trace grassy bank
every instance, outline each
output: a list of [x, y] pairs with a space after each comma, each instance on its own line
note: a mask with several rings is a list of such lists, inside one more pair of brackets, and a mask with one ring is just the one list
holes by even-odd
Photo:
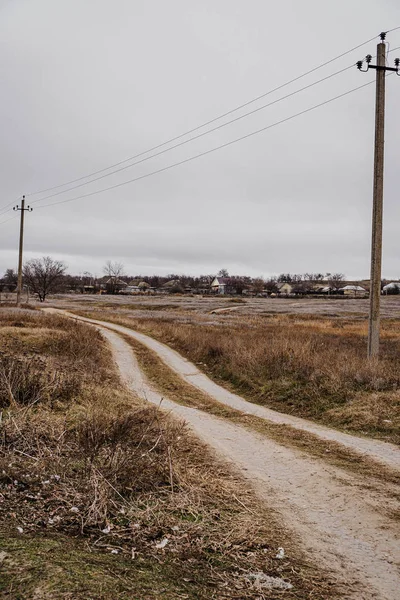
[[[1, 310], [0, 315], [0, 401], [2, 409], [0, 452], [0, 560], [3, 564], [0, 579], [0, 598], [86, 599], [221, 598], [291, 598], [336, 597], [329, 580], [301, 557], [295, 540], [282, 528], [274, 515], [222, 464], [179, 423], [169, 418], [155, 408], [144, 404], [121, 387], [108, 349], [96, 329], [58, 317], [31, 311]], [[256, 590], [251, 574], [258, 572], [290, 581], [293, 586], [291, 590]], [[287, 558], [278, 561], [275, 557], [279, 545], [285, 547]]]
[[106, 309], [83, 314], [125, 325], [149, 334], [177, 349], [215, 379], [252, 401], [283, 412], [317, 420], [329, 425], [381, 438], [396, 443], [400, 443], [400, 345], [400, 322], [394, 319], [384, 321], [382, 328], [382, 359], [376, 364], [366, 361], [366, 325], [365, 321], [337, 318], [333, 319], [284, 315], [260, 318], [237, 318], [226, 325], [222, 322], [214, 325], [199, 325], [193, 322], [177, 323], [162, 319], [134, 318], [121, 309], [117, 315]]

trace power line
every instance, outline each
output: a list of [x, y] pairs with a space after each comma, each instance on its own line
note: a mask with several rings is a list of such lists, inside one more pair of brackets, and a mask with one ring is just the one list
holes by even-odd
[[128, 158], [104, 168], [86, 175], [63, 183], [58, 185], [33, 192], [26, 196], [30, 196], [48, 192], [75, 183], [104, 172], [128, 162], [160, 148], [199, 130], [263, 98], [305, 77], [347, 55], [376, 39], [376, 35], [373, 37], [333, 58], [278, 86], [220, 115], [170, 139]]
[[98, 177], [87, 182], [85, 182], [39, 199], [32, 201], [31, 204], [49, 199], [100, 180], [130, 168], [178, 148], [225, 127], [240, 120], [267, 108], [314, 86], [346, 71], [354, 67], [354, 65], [349, 65], [349, 66], [299, 89], [269, 103], [261, 106], [222, 124], [204, 132], [200, 133], [193, 137], [178, 143], [170, 147], [160, 151], [148, 157], [143, 158], [135, 162]]
[[13, 201], [7, 204], [1, 208], [0, 209], [0, 216], [4, 214], [9, 211], [8, 207], [10, 207], [16, 202], [20, 200], [21, 200], [22, 196], [19, 196], [17, 200], [15, 201]]
[[11, 217], [8, 219], [4, 221], [0, 222], [0, 225], [4, 224], [14, 219], [18, 218], [18, 216], [16, 215], [12, 217]]
[[[152, 159], [202, 137], [260, 111], [282, 101], [316, 85], [342, 73], [354, 67], [354, 65], [352, 64], [332, 74], [318, 80], [267, 104], [252, 110], [229, 121], [181, 142], [159, 152], [106, 174], [91, 180], [61, 191], [33, 201], [31, 204], [49, 199], [100, 180], [117, 173]], [[388, 54], [400, 48], [397, 47], [388, 51]]]
[[11, 206], [13, 205], [10, 204], [8, 205], [6, 205], [2, 211], [1, 213], [0, 211], [0, 216], [1, 216], [7, 213], [11, 210]]
[[[113, 186], [110, 186], [101, 190], [96, 191], [73, 198], [58, 202], [52, 203], [38, 207], [38, 208], [42, 208], [68, 202], [74, 201], [83, 198], [91, 196], [120, 187], [151, 176], [173, 168], [181, 165], [206, 155], [230, 145], [257, 134], [290, 120], [296, 117], [311, 111], [324, 105], [334, 101], [340, 98], [369, 85], [371, 82], [368, 83], [348, 91], [343, 94], [337, 96], [315, 106], [295, 114], [280, 121], [250, 133], [246, 135], [219, 146], [193, 156], [186, 159], [173, 164], [166, 167], [144, 175]], [[280, 99], [281, 100], [292, 95], [301, 91], [326, 79], [342, 72], [350, 68], [351, 67], [346, 67], [346, 68], [319, 81], [309, 85], [304, 87], [306, 88], [301, 88], [301, 90], [296, 90], [298, 91], [293, 93]], [[331, 60], [323, 64], [328, 64], [350, 52], [355, 49], [364, 45], [369, 42], [364, 42], [364, 43]], [[322, 67], [322, 65], [302, 75], [288, 83], [275, 89], [279, 89], [292, 82], [303, 77], [312, 72]], [[0, 225], [4, 224], [16, 218], [16, 215], [4, 221], [0, 222]], [[390, 52], [400, 49], [400, 47], [397, 47], [390, 50]], [[4, 209], [13, 204], [12, 202], [2, 208]], [[400, 28], [399, 26], [389, 31], [394, 31]], [[0, 214], [0, 216], [8, 212], [7, 210]], [[229, 112], [233, 112], [239, 109], [239, 107]], [[186, 134], [182, 134], [182, 135], [177, 137], [183, 137]], [[270, 93], [277, 90], [272, 90]], [[264, 96], [269, 94], [267, 92]], [[218, 118], [214, 119], [218, 121]], [[62, 187], [61, 185], [56, 187]], [[39, 199], [44, 200], [45, 198]], [[375, 39], [376, 35], [373, 39], [371, 40]], [[256, 112], [255, 110], [251, 112]], [[191, 139], [196, 139], [195, 137]], [[166, 141], [163, 145], [167, 143]], [[122, 161], [123, 163], [127, 161]], [[141, 153], [145, 154], [146, 152]], [[280, 100], [274, 101], [276, 102]], [[202, 125], [205, 126], [206, 124]], [[201, 126], [197, 127], [200, 128]], [[161, 145], [157, 146], [160, 147]], [[179, 139], [175, 138], [173, 139]], [[123, 164], [119, 163], [117, 164]], [[248, 104], [251, 102], [247, 103]], [[271, 103], [272, 104], [275, 102]], [[247, 115], [242, 115], [245, 116]], [[239, 119], [234, 119], [237, 120]], [[129, 160], [131, 159], [126, 159]], [[90, 183], [92, 182], [87, 182]], [[51, 188], [54, 189], [56, 188]], [[69, 191], [71, 190], [66, 190]]]
[[357, 87], [311, 107], [267, 126], [218, 146], [162, 168], [135, 178], [109, 187], [72, 198], [59, 201], [37, 207], [38, 209], [57, 205], [74, 201], [118, 188], [129, 184], [155, 175], [169, 170], [187, 163], [244, 140], [289, 121], [323, 106], [333, 102], [352, 93], [368, 86], [375, 82], [371, 81], [367, 83]]

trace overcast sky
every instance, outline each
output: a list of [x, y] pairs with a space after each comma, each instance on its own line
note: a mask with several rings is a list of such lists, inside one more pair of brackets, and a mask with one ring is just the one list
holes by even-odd
[[[280, 85], [386, 30], [400, 26], [399, 0], [280, 0], [0, 0], [0, 46], [1, 208], [21, 196], [70, 181], [129, 158], [216, 117]], [[374, 84], [343, 98], [238, 143], [162, 173], [90, 197], [39, 210], [39, 206], [78, 196], [141, 176], [274, 123], [374, 79], [376, 72], [361, 73], [354, 68], [200, 139], [94, 183], [44, 201], [36, 200], [65, 188], [27, 198], [35, 210], [26, 216], [25, 259], [46, 255], [65, 260], [71, 273], [90, 272], [99, 276], [107, 259], [122, 261], [128, 274], [213, 273], [224, 267], [233, 274], [268, 275], [284, 272], [341, 272], [355, 278], [369, 277], [374, 128]], [[399, 120], [400, 79], [394, 75], [387, 80], [384, 250], [383, 273], [388, 278], [400, 277]], [[224, 119], [215, 125], [265, 104], [339, 70], [376, 51], [375, 39], [351, 54]], [[19, 218], [0, 225], [0, 274], [17, 264]], [[400, 29], [387, 35], [392, 49], [400, 45]], [[15, 216], [11, 211], [0, 215], [0, 222]], [[400, 50], [389, 54], [391, 64]]]

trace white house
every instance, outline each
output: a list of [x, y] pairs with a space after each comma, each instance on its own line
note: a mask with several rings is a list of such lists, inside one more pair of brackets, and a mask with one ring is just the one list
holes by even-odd
[[215, 277], [213, 281], [211, 283], [211, 290], [213, 293], [224, 294], [226, 293], [227, 289], [228, 282], [228, 278], [222, 277]]
[[281, 283], [277, 283], [277, 286], [279, 294], [284, 295], [288, 295], [292, 293], [293, 287], [290, 283], [286, 282], [279, 282]]
[[395, 294], [400, 293], [400, 282], [392, 282], [384, 286], [382, 290], [384, 294]]
[[342, 288], [338, 290], [347, 296], [352, 296], [356, 297], [357, 296], [362, 297], [367, 295], [367, 290], [361, 286], [355, 285], [347, 285]]

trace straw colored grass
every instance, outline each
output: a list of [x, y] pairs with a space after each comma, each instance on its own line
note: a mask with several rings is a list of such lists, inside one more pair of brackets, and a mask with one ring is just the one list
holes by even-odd
[[282, 315], [265, 318], [237, 317], [226, 324], [200, 325], [193, 322], [179, 323], [161, 319], [135, 318], [104, 310], [81, 313], [87, 316], [121, 324], [151, 335], [173, 347], [195, 363], [211, 377], [249, 400], [283, 412], [311, 419], [348, 430], [374, 436], [400, 444], [400, 321], [392, 319], [384, 321], [382, 329], [381, 358], [377, 363], [366, 360], [366, 322], [347, 319], [317, 318], [313, 316], [298, 316]]
[[[133, 349], [140, 365], [141, 369], [159, 392], [161, 397], [165, 396], [177, 403], [196, 408], [219, 417], [227, 419], [234, 423], [255, 431], [286, 445], [293, 447], [333, 465], [357, 474], [360, 478], [359, 483], [364, 486], [368, 480], [368, 485], [376, 487], [378, 491], [382, 491], [382, 482], [391, 483], [398, 485], [400, 481], [398, 470], [394, 470], [346, 448], [339, 443], [324, 440], [311, 433], [299, 430], [287, 425], [276, 424], [256, 416], [246, 414], [216, 401], [197, 388], [189, 384], [175, 373], [151, 350], [128, 335], [123, 335], [124, 339]], [[364, 414], [368, 413], [367, 406]]]
[[[279, 520], [224, 464], [220, 462], [177, 421], [139, 400], [121, 386], [108, 348], [95, 328], [60, 317], [22, 311], [0, 311], [0, 353], [3, 409], [0, 444], [0, 525], [3, 568], [0, 580], [0, 595], [5, 598], [126, 599], [136, 597], [148, 600], [155, 598], [254, 598], [256, 592], [246, 573], [261, 571], [290, 581], [295, 587], [284, 594], [286, 598], [337, 597], [337, 592], [327, 576], [316, 569], [303, 558], [296, 539], [280, 525]], [[75, 391], [65, 392], [65, 380], [71, 376], [77, 387]], [[281, 561], [275, 559], [278, 546], [284, 546], [287, 558]], [[258, 597], [275, 599], [280, 592], [266, 590]], [[166, 538], [167, 542], [163, 548], [156, 547]]]

